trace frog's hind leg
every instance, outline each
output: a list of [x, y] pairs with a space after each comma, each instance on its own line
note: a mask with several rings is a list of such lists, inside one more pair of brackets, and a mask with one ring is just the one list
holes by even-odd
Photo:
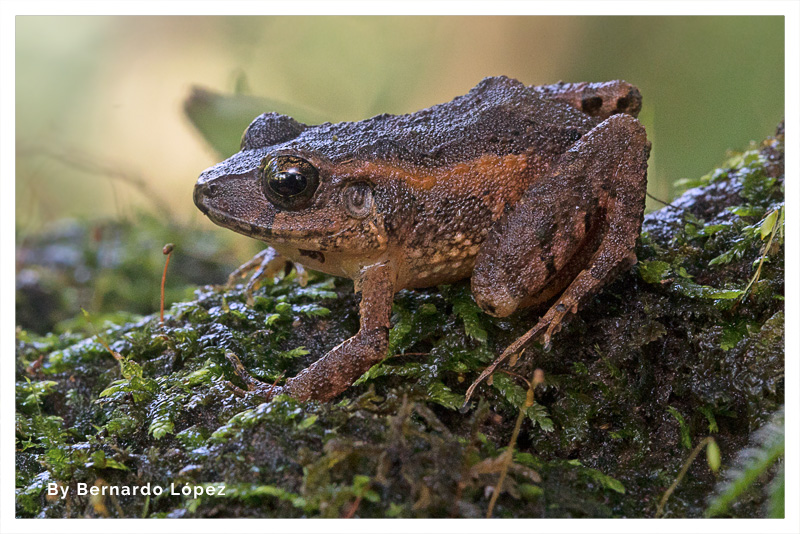
[[530, 86], [530, 89], [550, 100], [565, 103], [582, 112], [602, 120], [619, 113], [623, 113], [636, 117], [641, 110], [642, 98], [638, 88], [627, 82], [620, 80], [608, 81], [610, 82], [592, 83], [585, 82], [575, 83], [568, 83], [560, 82], [552, 85], [536, 86]]
[[552, 335], [560, 330], [563, 321], [619, 272], [636, 263], [635, 247], [643, 218], [646, 183], [646, 165], [649, 149], [644, 129], [634, 118], [626, 115], [615, 115], [603, 122], [577, 142], [562, 158], [551, 172], [531, 186], [516, 207], [496, 224], [476, 260], [472, 283], [476, 301], [485, 310], [496, 315], [507, 315], [520, 307], [550, 299], [555, 288], [562, 292], [536, 325], [511, 345], [470, 387], [468, 394], [506, 358], [522, 349], [535, 338], [541, 336], [547, 347]]

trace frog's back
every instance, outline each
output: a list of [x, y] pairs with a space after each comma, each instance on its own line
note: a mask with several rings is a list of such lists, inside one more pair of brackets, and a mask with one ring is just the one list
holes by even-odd
[[530, 152], [553, 155], [562, 153], [598, 122], [568, 105], [546, 99], [516, 80], [505, 77], [485, 78], [468, 93], [449, 102], [405, 115], [379, 115], [363, 121], [319, 125], [308, 129], [287, 144], [286, 148], [310, 148], [323, 153], [334, 162], [352, 160], [383, 161], [404, 167], [432, 169], [457, 165], [489, 155], [502, 157]]

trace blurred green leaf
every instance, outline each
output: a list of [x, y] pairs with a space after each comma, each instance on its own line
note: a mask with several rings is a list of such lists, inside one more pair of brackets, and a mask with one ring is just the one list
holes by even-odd
[[273, 111], [291, 116], [300, 122], [315, 124], [325, 121], [321, 112], [295, 105], [260, 97], [238, 94], [223, 94], [195, 86], [184, 104], [184, 112], [209, 145], [222, 156], [227, 157], [239, 151], [241, 137], [249, 124], [260, 114]]
[[760, 228], [760, 235], [762, 240], [766, 239], [770, 234], [774, 231], [780, 210], [773, 210], [763, 221]]

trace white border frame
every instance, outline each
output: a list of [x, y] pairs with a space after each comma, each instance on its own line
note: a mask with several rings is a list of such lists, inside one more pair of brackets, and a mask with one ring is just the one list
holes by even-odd
[[[111, 529], [117, 532], [166, 531], [177, 533], [231, 532], [244, 533], [322, 531], [328, 533], [433, 531], [479, 533], [500, 529], [507, 533], [526, 532], [581, 531], [596, 533], [681, 532], [770, 533], [800, 533], [800, 508], [790, 502], [799, 502], [798, 485], [800, 474], [798, 468], [800, 387], [786, 387], [786, 450], [792, 452], [786, 456], [786, 520], [745, 519], [735, 520], [707, 519], [658, 520], [648, 519], [608, 520], [505, 519], [501, 524], [475, 520], [402, 519], [398, 520], [362, 519], [357, 521], [274, 519], [182, 519], [118, 519], [111, 522], [92, 519], [54, 519], [46, 521], [15, 518], [14, 484], [14, 389], [8, 385], [14, 375], [14, 264], [15, 195], [7, 193], [0, 197], [0, 249], [3, 255], [0, 272], [0, 376], [5, 384], [0, 390], [0, 532], [57, 532], [104, 533]], [[381, 1], [297, 1], [289, 2], [209, 1], [72, 1], [0, 0], [0, 178], [8, 185], [15, 175], [15, 15], [307, 15], [576, 15], [785, 15], [785, 69], [786, 167], [788, 204], [798, 206], [798, 109], [800, 50], [800, 3], [785, 1], [665, 1], [643, 2], [617, 1], [447, 1], [443, 0]], [[787, 210], [786, 267], [786, 324], [797, 324], [798, 285], [797, 213]], [[798, 330], [786, 328], [786, 381], [797, 386], [800, 373], [798, 362]]]

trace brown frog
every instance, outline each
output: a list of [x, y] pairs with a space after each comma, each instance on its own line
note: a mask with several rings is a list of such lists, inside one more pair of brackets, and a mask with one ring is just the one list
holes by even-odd
[[502, 318], [523, 307], [552, 303], [536, 325], [506, 350], [481, 376], [486, 377], [500, 362], [540, 335], [547, 346], [566, 318], [602, 286], [637, 262], [634, 250], [643, 218], [649, 145], [643, 126], [635, 118], [642, 106], [639, 90], [625, 82], [565, 84], [531, 87], [506, 77], [485, 78], [471, 92], [446, 103], [406, 115], [380, 115], [364, 121], [309, 126], [277, 113], [262, 114], [246, 129], [239, 153], [201, 173], [194, 190], [194, 202], [214, 223], [269, 243], [269, 247], [235, 275], [259, 267], [254, 279], [274, 276], [290, 262], [330, 274], [352, 278], [360, 298], [360, 331], [281, 386], [267, 385], [251, 377], [233, 355], [231, 360], [251, 391], [268, 398], [282, 392], [299, 399], [331, 400], [387, 354], [392, 299], [399, 289], [432, 286], [470, 277], [474, 299], [485, 312]]

